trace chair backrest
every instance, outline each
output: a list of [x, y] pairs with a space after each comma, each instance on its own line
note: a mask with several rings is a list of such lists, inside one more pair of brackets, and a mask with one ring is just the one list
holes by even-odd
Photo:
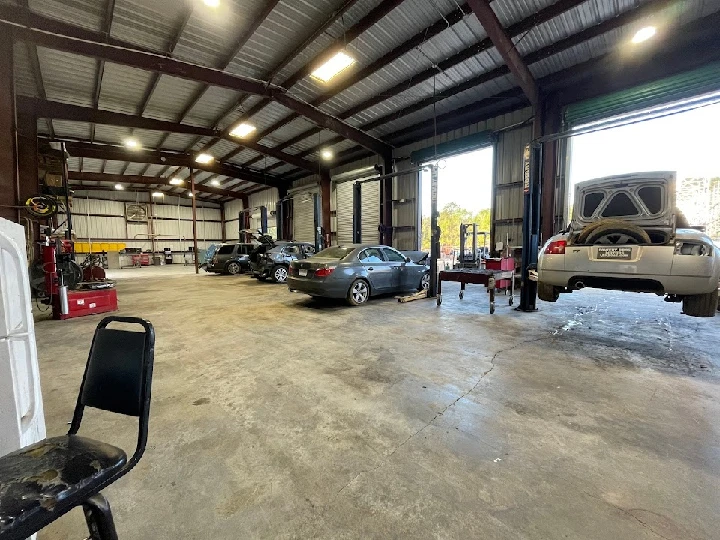
[[[139, 431], [136, 451], [124, 469], [124, 473], [134, 466], [143, 454], [147, 439], [148, 422], [150, 405], [155, 336], [152, 324], [140, 318], [111, 316], [103, 319], [96, 328], [69, 433], [73, 435], [79, 431], [85, 406], [139, 418]], [[143, 327], [141, 332], [122, 329], [112, 329], [107, 326], [114, 322], [134, 324]]]

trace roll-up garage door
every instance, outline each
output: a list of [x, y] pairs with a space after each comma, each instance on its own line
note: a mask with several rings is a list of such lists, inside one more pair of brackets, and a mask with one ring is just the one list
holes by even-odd
[[293, 236], [295, 241], [315, 243], [315, 231], [316, 227], [315, 220], [315, 213], [313, 191], [304, 191], [293, 196]]
[[380, 210], [380, 181], [368, 181], [361, 184], [362, 207], [361, 238], [363, 243], [375, 243], [379, 241]]
[[599, 121], [605, 119], [633, 113], [643, 110], [685, 100], [720, 90], [720, 63], [714, 63], [695, 70], [662, 79], [649, 83], [568, 106], [565, 113], [565, 121], [570, 126], [579, 126]]
[[335, 184], [336, 207], [337, 235], [337, 245], [353, 244], [353, 188], [354, 182], [348, 181]]

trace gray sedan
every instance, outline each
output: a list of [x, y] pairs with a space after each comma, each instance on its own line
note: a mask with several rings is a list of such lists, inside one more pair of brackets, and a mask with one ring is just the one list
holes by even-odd
[[344, 298], [352, 305], [361, 305], [368, 301], [371, 296], [404, 291], [428, 289], [430, 281], [429, 267], [426, 263], [427, 255], [420, 252], [409, 252], [405, 255], [391, 247], [380, 245], [347, 245], [327, 248], [309, 259], [291, 262], [288, 280], [289, 290], [320, 297], [333, 298]]

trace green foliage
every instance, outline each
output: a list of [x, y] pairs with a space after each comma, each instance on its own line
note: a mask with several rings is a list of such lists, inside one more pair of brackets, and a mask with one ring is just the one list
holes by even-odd
[[[455, 203], [448, 203], [440, 210], [438, 218], [438, 225], [441, 230], [441, 246], [451, 248], [459, 248], [460, 242], [460, 223], [468, 224], [475, 223], [478, 225], [478, 232], [490, 233], [491, 209], [484, 209], [474, 214], [470, 211], [461, 207]], [[430, 216], [423, 216], [421, 225], [422, 241], [422, 249], [426, 251], [430, 249], [431, 232], [430, 229]]]

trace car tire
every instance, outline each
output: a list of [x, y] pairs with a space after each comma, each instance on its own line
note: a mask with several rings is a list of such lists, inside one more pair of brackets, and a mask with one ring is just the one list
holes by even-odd
[[288, 275], [288, 268], [282, 265], [276, 265], [272, 270], [271, 274], [272, 280], [276, 283], [286, 283]]
[[347, 300], [350, 305], [357, 306], [364, 304], [370, 299], [370, 286], [367, 281], [360, 279], [356, 279], [351, 285], [348, 291]]
[[425, 273], [421, 278], [421, 280], [418, 289], [420, 291], [427, 290], [425, 291], [429, 290], [430, 284], [430, 277], [429, 273]]
[[632, 239], [639, 244], [650, 244], [651, 240], [648, 234], [641, 228], [628, 222], [621, 220], [601, 220], [585, 234], [585, 229], [578, 239], [579, 243], [583, 243], [592, 245], [598, 243], [601, 238], [613, 234], [626, 236]]
[[232, 275], [236, 275], [240, 273], [241, 271], [241, 267], [239, 263], [235, 262], [231, 262], [227, 264], [225, 269], [228, 274]]
[[538, 298], [543, 301], [548, 302], [557, 302], [559, 297], [559, 293], [558, 288], [552, 285], [541, 282], [538, 282], [537, 286], [537, 290]]
[[685, 296], [683, 300], [683, 314], [693, 317], [714, 317], [718, 308], [718, 291], [716, 290], [710, 293], [695, 295]]

